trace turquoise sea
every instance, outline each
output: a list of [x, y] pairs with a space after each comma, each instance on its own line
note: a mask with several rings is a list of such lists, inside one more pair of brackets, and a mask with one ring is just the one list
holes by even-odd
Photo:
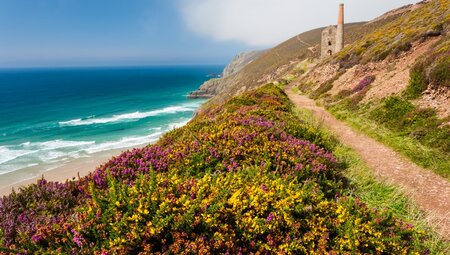
[[17, 69], [0, 69], [0, 177], [32, 167], [39, 166], [43, 169], [47, 166], [59, 166], [79, 158], [88, 157], [99, 152], [124, 148], [144, 146], [157, 140], [163, 133], [186, 123], [193, 117], [193, 112], [205, 101], [199, 100], [190, 100], [186, 98], [187, 93], [197, 88], [208, 78], [208, 74], [221, 72], [222, 66], [197, 66], [193, 67], [145, 67], [99, 68]]

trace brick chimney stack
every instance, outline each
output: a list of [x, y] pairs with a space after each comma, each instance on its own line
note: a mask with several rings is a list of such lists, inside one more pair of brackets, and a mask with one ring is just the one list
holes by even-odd
[[336, 41], [335, 52], [338, 52], [342, 50], [344, 46], [344, 5], [345, 4], [341, 3], [339, 5], [339, 13], [338, 20], [336, 37]]

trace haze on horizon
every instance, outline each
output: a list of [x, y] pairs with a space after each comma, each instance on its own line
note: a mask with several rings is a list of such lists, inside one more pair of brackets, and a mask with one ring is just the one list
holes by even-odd
[[[336, 23], [338, 1], [282, 0], [114, 0], [107, 1], [97, 0], [42, 0], [38, 1], [18, 0], [0, 0], [0, 67], [87, 66], [163, 65], [184, 64], [225, 64], [236, 54], [243, 51], [269, 48], [287, 39], [307, 30]], [[417, 2], [417, 0], [384, 0], [374, 1], [349, 0], [343, 1], [346, 6], [346, 22], [366, 21], [374, 18], [394, 8]]]

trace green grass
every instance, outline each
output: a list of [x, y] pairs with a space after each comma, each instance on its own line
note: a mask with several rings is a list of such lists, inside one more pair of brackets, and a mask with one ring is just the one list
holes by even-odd
[[386, 183], [377, 179], [373, 174], [373, 170], [369, 168], [355, 151], [334, 139], [329, 130], [324, 127], [322, 123], [315, 118], [311, 111], [297, 108], [295, 112], [302, 119], [309, 123], [311, 127], [315, 128], [317, 132], [327, 135], [336, 142], [332, 152], [335, 156], [344, 167], [343, 175], [349, 182], [349, 194], [359, 198], [371, 207], [382, 210], [386, 209], [390, 211], [393, 216], [412, 223], [419, 229], [430, 234], [430, 238], [427, 242], [427, 246], [430, 250], [430, 254], [449, 254], [450, 250], [450, 243], [442, 240], [438, 235], [433, 228], [428, 225], [423, 214], [419, 210], [415, 204], [397, 187]]
[[399, 153], [407, 157], [417, 164], [431, 170], [450, 181], [450, 162], [447, 154], [441, 150], [424, 145], [416, 139], [397, 132], [380, 124], [375, 121], [365, 117], [357, 112], [347, 110], [336, 105], [329, 109], [332, 114], [339, 119], [344, 121], [354, 128], [360, 131], [392, 148]]

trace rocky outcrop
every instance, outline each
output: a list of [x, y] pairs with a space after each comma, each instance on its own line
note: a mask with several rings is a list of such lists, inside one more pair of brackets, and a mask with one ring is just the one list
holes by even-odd
[[247, 65], [260, 56], [264, 51], [252, 51], [250, 52], [246, 52], [238, 54], [225, 68], [223, 71], [222, 76], [225, 77], [232, 75], [236, 73], [242, 69]]
[[200, 88], [198, 90], [191, 92], [188, 94], [188, 98], [194, 99], [201, 98], [210, 98], [216, 95], [219, 91], [222, 78], [215, 78], [209, 80], [202, 84]]
[[188, 97], [193, 99], [198, 98], [210, 98], [220, 93], [224, 89], [225, 85], [223, 81], [230, 77], [234, 75], [256, 59], [265, 51], [252, 51], [250, 52], [246, 52], [238, 54], [224, 69], [221, 78], [216, 78], [209, 80], [202, 84], [198, 90], [189, 93]]

